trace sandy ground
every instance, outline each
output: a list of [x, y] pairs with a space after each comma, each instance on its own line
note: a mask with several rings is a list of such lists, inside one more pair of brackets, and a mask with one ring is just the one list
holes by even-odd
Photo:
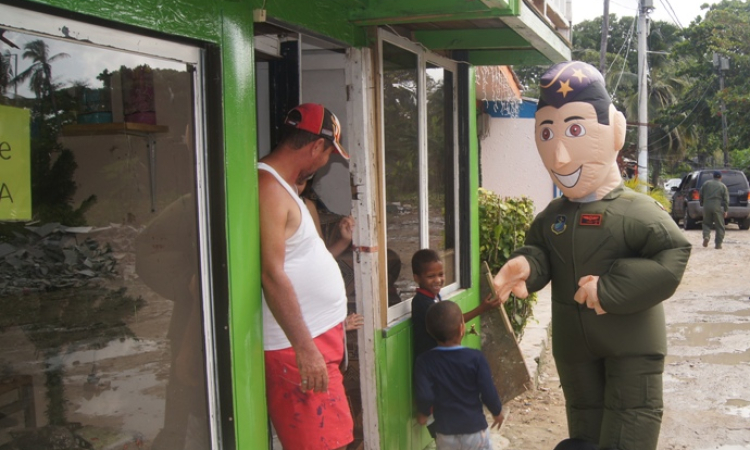
[[[693, 251], [681, 285], [673, 297], [665, 303], [669, 343], [669, 353], [664, 378], [665, 410], [658, 450], [750, 450], [750, 335], [750, 231], [741, 231], [734, 225], [729, 225], [722, 250], [714, 250], [712, 241], [707, 248], [702, 248], [701, 230], [683, 231], [693, 245]], [[506, 404], [507, 418], [500, 433], [494, 433], [495, 448], [513, 450], [552, 450], [559, 441], [567, 437], [567, 427], [564, 409], [564, 400], [553, 360], [547, 347], [540, 355], [542, 361], [538, 386]]]

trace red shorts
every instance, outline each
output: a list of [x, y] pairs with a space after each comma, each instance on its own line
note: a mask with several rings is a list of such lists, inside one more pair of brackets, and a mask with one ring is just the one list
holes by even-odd
[[343, 377], [339, 367], [344, 354], [344, 338], [343, 323], [313, 339], [327, 363], [329, 381], [328, 391], [323, 393], [303, 392], [300, 387], [301, 381], [294, 351], [290, 348], [265, 352], [266, 386], [269, 414], [280, 441], [285, 450], [328, 450], [343, 447], [353, 441], [353, 421], [343, 385]]

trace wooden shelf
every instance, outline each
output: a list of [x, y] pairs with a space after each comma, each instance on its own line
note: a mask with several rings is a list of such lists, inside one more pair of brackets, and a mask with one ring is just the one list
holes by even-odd
[[131, 135], [140, 137], [145, 139], [148, 153], [151, 206], [151, 211], [154, 213], [156, 201], [155, 197], [156, 179], [156, 146], [157, 142], [155, 134], [169, 132], [169, 126], [154, 125], [130, 122], [120, 122], [116, 123], [76, 124], [69, 124], [62, 127], [61, 134], [68, 137], [81, 136]]
[[62, 126], [62, 136], [81, 136], [104, 135], [113, 135], [126, 134], [143, 136], [148, 134], [163, 133], [169, 132], [169, 127], [161, 125], [154, 125], [130, 122], [120, 122], [116, 123], [82, 124], [70, 124]]

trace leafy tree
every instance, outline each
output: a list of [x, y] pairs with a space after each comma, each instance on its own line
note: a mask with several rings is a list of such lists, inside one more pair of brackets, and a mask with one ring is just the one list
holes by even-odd
[[0, 56], [0, 94], [5, 94], [12, 85], [14, 75], [11, 61], [12, 55], [8, 49]]
[[[683, 93], [692, 86], [692, 79], [686, 74], [677, 72], [684, 64], [670, 54], [671, 50], [683, 40], [682, 32], [674, 25], [659, 20], [651, 24], [648, 46], [650, 50], [649, 59], [648, 113], [649, 119], [649, 157], [652, 168], [650, 182], [655, 186], [662, 171], [662, 161], [680, 162], [688, 150], [688, 144], [696, 135], [679, 121], [683, 116], [674, 114], [674, 106], [682, 101]], [[608, 69], [605, 73], [605, 80], [616, 107], [625, 113], [629, 123], [638, 124], [638, 65], [636, 17], [618, 17], [611, 13], [609, 23], [609, 32], [606, 59]], [[573, 32], [573, 57], [598, 67], [602, 17], [589, 21], [585, 21], [575, 26]], [[637, 127], [629, 127], [624, 154], [633, 159], [637, 159]]]
[[[736, 149], [744, 149], [750, 146], [750, 120], [745, 113], [750, 103], [750, 30], [747, 26], [750, 21], [750, 6], [746, 2], [735, 0], [724, 0], [709, 7], [704, 20], [695, 20], [684, 32], [686, 39], [684, 43], [676, 47], [676, 52], [691, 63], [682, 70], [697, 81], [685, 99], [694, 103], [698, 103], [701, 109], [696, 117], [695, 125], [701, 137], [695, 150], [701, 165], [712, 165], [722, 159], [723, 145], [721, 121], [721, 103], [725, 102], [729, 149], [730, 153]], [[714, 53], [730, 59], [730, 69], [724, 72], [725, 88], [720, 91], [718, 76], [713, 64]]]
[[416, 201], [419, 190], [418, 166], [418, 112], [416, 74], [416, 70], [412, 68], [385, 71], [383, 75], [384, 83], [384, 112], [386, 163], [386, 176], [389, 181], [387, 188], [387, 195], [388, 201], [410, 202]]
[[[626, 70], [633, 73], [637, 73], [637, 55], [635, 51], [636, 38], [635, 23], [635, 18], [627, 17], [617, 18], [616, 14], [610, 14], [607, 44], [607, 67], [613, 68], [605, 70], [605, 75], [611, 71]], [[602, 28], [602, 16], [592, 20], [581, 22], [573, 27], [573, 55], [574, 59], [582, 60], [598, 67]], [[622, 69], [622, 59], [626, 60], [626, 68]]]

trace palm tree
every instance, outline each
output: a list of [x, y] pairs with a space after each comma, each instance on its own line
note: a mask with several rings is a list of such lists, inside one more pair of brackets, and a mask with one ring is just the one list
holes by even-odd
[[39, 100], [50, 99], [53, 111], [57, 110], [54, 95], [55, 86], [52, 81], [52, 63], [59, 59], [70, 57], [68, 53], [59, 53], [50, 57], [48, 44], [40, 39], [26, 43], [24, 46], [23, 59], [32, 59], [32, 64], [13, 79], [13, 82], [17, 84], [29, 80], [29, 86]]
[[[649, 160], [654, 162], [649, 183], [656, 185], [664, 160], [671, 161], [679, 161], [683, 159], [688, 148], [687, 144], [695, 139], [694, 131], [682, 121], [675, 124], [676, 117], [671, 117], [670, 113], [674, 114], [674, 108], [682, 99], [683, 92], [691, 86], [691, 80], [685, 76], [676, 75], [674, 66], [653, 67], [650, 71], [650, 82], [648, 86], [648, 112], [649, 122], [656, 125], [649, 126], [648, 132], [649, 154]], [[638, 95], [637, 91], [623, 99], [629, 122], [638, 122]]]
[[4, 94], [13, 83], [13, 78], [14, 74], [13, 69], [11, 62], [12, 55], [8, 49], [0, 56], [0, 94]]

